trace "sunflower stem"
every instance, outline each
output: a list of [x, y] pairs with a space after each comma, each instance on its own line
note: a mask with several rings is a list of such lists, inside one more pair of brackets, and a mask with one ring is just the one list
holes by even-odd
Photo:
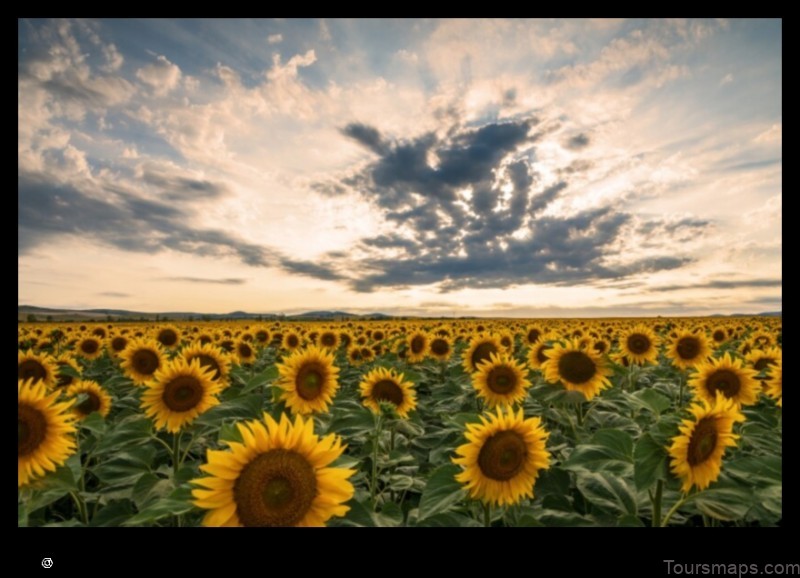
[[679, 377], [678, 375], [679, 383], [678, 406], [679, 410], [683, 407], [683, 391], [684, 385], [683, 372], [679, 372]]
[[[180, 455], [180, 444], [182, 431], [180, 430], [173, 434], [172, 460], [173, 468], [173, 481], [176, 488], [177, 488], [178, 484], [177, 478], [179, 469], [181, 464]], [[176, 523], [177, 527], [182, 527], [182, 515], [178, 514], [176, 517]]]
[[661, 527], [661, 515], [663, 491], [663, 480], [659, 479], [656, 485], [655, 496], [651, 495], [651, 499], [653, 510], [653, 517], [651, 527]]
[[484, 516], [484, 527], [491, 527], [491, 507], [489, 504], [483, 503], [482, 504]]
[[379, 444], [382, 431], [383, 421], [383, 416], [380, 412], [375, 415], [375, 432], [373, 444], [372, 467], [370, 488], [373, 511], [375, 511], [376, 507], [378, 472], [378, 462]]
[[575, 407], [576, 416], [577, 422], [578, 427], [582, 427], [584, 419], [582, 403], [578, 403]]
[[75, 503], [83, 523], [88, 526], [89, 522], [88, 517], [88, 510], [84, 501], [82, 497], [77, 493], [73, 491], [69, 493]]
[[195, 439], [196, 432], [193, 431], [188, 444], [185, 450], [182, 455], [179, 463], [179, 467], [184, 463], [187, 457]]
[[667, 527], [671, 518], [677, 511], [689, 498], [691, 494], [684, 494], [673, 506], [667, 513], [662, 522], [661, 527]]

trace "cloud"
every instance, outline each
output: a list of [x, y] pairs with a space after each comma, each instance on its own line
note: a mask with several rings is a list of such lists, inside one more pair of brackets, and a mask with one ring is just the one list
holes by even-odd
[[141, 81], [152, 88], [157, 95], [165, 95], [177, 87], [182, 75], [180, 68], [171, 62], [164, 55], [158, 55], [156, 61], [141, 68], [136, 71], [136, 77]]
[[662, 292], [682, 291], [689, 289], [731, 289], [754, 288], [767, 288], [782, 287], [782, 279], [751, 279], [749, 280], [718, 280], [695, 284], [687, 285], [671, 285], [652, 287], [649, 291]]
[[103, 292], [96, 293], [99, 296], [118, 298], [125, 298], [132, 297], [132, 295], [128, 293], [112, 291], [107, 291]]
[[269, 44], [277, 44], [283, 41], [283, 37], [282, 34], [277, 33], [279, 34], [270, 34], [267, 38], [268, 45]]
[[[692, 261], [670, 247], [668, 254], [652, 251], [626, 256], [622, 248], [638, 222], [644, 233], [671, 236], [684, 229], [703, 228], [709, 223], [693, 218], [636, 220], [620, 207], [608, 205], [545, 215], [546, 209], [569, 188], [567, 179], [543, 184], [536, 170], [534, 145], [538, 137], [529, 133], [538, 120], [532, 117], [467, 127], [456, 125], [405, 140], [392, 140], [371, 126], [359, 123], [348, 124], [341, 132], [376, 153], [379, 157], [354, 174], [342, 177], [340, 181], [320, 183], [315, 189], [331, 194], [355, 193], [377, 208], [394, 231], [361, 240], [357, 250], [366, 256], [345, 258], [329, 254], [323, 274], [329, 276], [333, 267], [358, 292], [374, 292], [382, 288], [436, 285], [441, 293], [466, 288], [502, 288], [525, 283], [560, 285], [603, 282], [651, 272], [678, 269]], [[581, 134], [577, 144], [588, 144], [588, 138]]]
[[587, 147], [590, 143], [590, 139], [585, 133], [581, 133], [568, 139], [565, 145], [568, 149], [577, 150]]
[[163, 280], [179, 282], [184, 282], [202, 284], [212, 284], [235, 285], [241, 285], [246, 283], [246, 279], [240, 278], [202, 278], [186, 276], [182, 277], [168, 277], [160, 278]]

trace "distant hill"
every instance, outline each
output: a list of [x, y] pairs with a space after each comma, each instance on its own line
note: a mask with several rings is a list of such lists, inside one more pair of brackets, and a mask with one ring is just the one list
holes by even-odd
[[114, 309], [90, 309], [80, 310], [48, 308], [26, 305], [19, 305], [18, 310], [18, 321], [27, 321], [32, 318], [38, 321], [151, 321], [167, 319], [172, 320], [231, 320], [235, 319], [288, 320], [331, 320], [354, 319], [390, 319], [391, 316], [381, 313], [373, 313], [362, 315], [341, 311], [313, 311], [289, 315], [269, 313], [254, 313], [239, 311], [217, 314], [190, 312], [144, 312]]

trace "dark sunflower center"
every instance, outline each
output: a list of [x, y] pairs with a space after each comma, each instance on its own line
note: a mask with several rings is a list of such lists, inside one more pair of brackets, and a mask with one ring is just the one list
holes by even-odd
[[221, 370], [219, 365], [216, 360], [212, 357], [206, 354], [201, 354], [191, 359], [199, 359], [201, 367], [211, 369], [214, 373], [212, 379], [216, 380], [221, 377]]
[[[57, 387], [66, 387], [72, 384], [73, 380], [74, 380], [73, 376], [59, 372], [57, 380]], [[67, 364], [62, 364], [65, 365]]]
[[47, 422], [41, 411], [27, 405], [18, 404], [18, 457], [26, 456], [36, 450], [46, 437], [47, 431]]
[[78, 412], [83, 415], [88, 415], [95, 411], [99, 410], [101, 406], [101, 402], [99, 397], [96, 393], [89, 391], [84, 391], [87, 397], [84, 401], [77, 405], [75, 407]]
[[487, 378], [487, 386], [494, 392], [500, 394], [506, 394], [515, 390], [517, 385], [517, 376], [510, 368], [503, 366], [499, 366], [491, 369]]
[[478, 455], [478, 464], [483, 475], [494, 480], [505, 481], [513, 478], [524, 466], [527, 456], [527, 446], [521, 435], [511, 430], [507, 430], [496, 433], [485, 441]]
[[757, 371], [761, 371], [768, 367], [768, 366], [773, 365], [776, 363], [775, 359], [767, 357], [764, 357], [759, 359], [755, 362], [754, 367]]
[[383, 332], [379, 331], [377, 331], [373, 333], [373, 339], [376, 341], [381, 341], [384, 339], [384, 335]]
[[549, 359], [545, 353], [552, 347], [544, 345], [539, 348], [536, 355], [537, 357], [537, 361], [541, 364], [545, 362]]
[[252, 348], [248, 344], [244, 343], [240, 343], [238, 347], [239, 355], [244, 358], [249, 358], [253, 355]]
[[470, 360], [474, 368], [477, 368], [478, 364], [486, 360], [490, 360], [490, 355], [493, 353], [497, 353], [497, 348], [492, 342], [485, 342], [478, 345], [472, 354]]
[[332, 334], [328, 333], [325, 333], [320, 337], [320, 341], [324, 347], [333, 347], [336, 342], [336, 337]]
[[565, 380], [575, 384], [582, 384], [591, 380], [596, 375], [596, 366], [593, 360], [585, 353], [581, 351], [569, 351], [561, 356], [558, 362], [559, 375]]
[[724, 331], [721, 330], [717, 330], [713, 333], [712, 338], [717, 342], [721, 342], [725, 340], [726, 339], [726, 335]]
[[287, 339], [287, 344], [288, 344], [290, 348], [294, 348], [298, 346], [299, 342], [299, 341], [298, 337], [294, 335], [290, 335]]
[[713, 395], [720, 390], [726, 398], [731, 398], [737, 395], [741, 387], [741, 382], [737, 373], [728, 369], [718, 369], [707, 378], [706, 385], [707, 390]]
[[410, 347], [412, 352], [415, 354], [418, 354], [424, 350], [425, 344], [425, 338], [417, 334], [411, 341]]
[[432, 341], [431, 346], [431, 350], [434, 354], [439, 356], [446, 355], [449, 351], [449, 344], [445, 339], [437, 338]]
[[152, 375], [160, 367], [160, 360], [157, 354], [149, 350], [143, 349], [135, 352], [132, 357], [132, 364], [138, 373], [145, 375]]
[[696, 425], [689, 443], [687, 460], [690, 466], [694, 466], [698, 465], [706, 461], [711, 455], [717, 446], [718, 436], [715, 420], [710, 418], [702, 418]]
[[527, 339], [529, 343], [535, 343], [539, 338], [541, 334], [541, 332], [537, 329], [532, 329], [528, 331], [527, 335]]
[[32, 359], [26, 360], [18, 364], [18, 379], [23, 380], [32, 379], [36, 382], [47, 378], [47, 370], [39, 361]]
[[123, 337], [115, 337], [111, 342], [111, 346], [114, 352], [118, 352], [123, 351], [127, 345], [127, 340]]
[[304, 364], [299, 370], [295, 381], [297, 394], [304, 400], [312, 400], [317, 398], [321, 393], [325, 378], [326, 373], [323, 367], [319, 364], [314, 362]]
[[262, 343], [266, 343], [268, 340], [269, 336], [267, 332], [262, 330], [263, 331], [260, 331], [256, 332], [255, 337], [258, 342]]
[[593, 349], [599, 353], [603, 353], [605, 352], [607, 348], [607, 344], [603, 341], [598, 341], [593, 344]]
[[300, 522], [309, 510], [317, 494], [316, 476], [313, 468], [306, 458], [295, 452], [282, 449], [274, 449], [260, 455], [244, 467], [234, 485], [234, 498], [239, 519], [244, 526], [293, 526]]
[[698, 338], [693, 336], [686, 336], [679, 339], [676, 348], [679, 357], [684, 360], [693, 360], [699, 355], [701, 348], [700, 342]]
[[168, 347], [170, 347], [176, 344], [178, 340], [178, 335], [174, 330], [170, 329], [164, 329], [159, 332], [157, 339], [159, 342]]
[[201, 335], [199, 338], [199, 342], [202, 344], [207, 344], [212, 342], [212, 338], [209, 336], [205, 335]]
[[340, 338], [342, 343], [345, 348], [349, 346], [351, 343], [351, 339], [349, 335], [345, 334], [342, 334]]
[[627, 348], [634, 354], [639, 355], [647, 353], [651, 347], [651, 342], [647, 335], [636, 333], [631, 335], [627, 339]]
[[189, 375], [181, 375], [166, 384], [162, 397], [163, 402], [171, 411], [180, 412], [185, 412], [194, 408], [199, 404], [203, 397], [204, 390], [202, 384], [196, 377]]
[[97, 352], [99, 348], [99, 344], [97, 340], [93, 339], [86, 339], [81, 342], [80, 348], [83, 353], [89, 354], [93, 354]]
[[387, 401], [392, 403], [396, 406], [400, 406], [404, 400], [403, 390], [398, 384], [391, 380], [386, 379], [376, 382], [372, 389], [372, 398], [376, 401]]

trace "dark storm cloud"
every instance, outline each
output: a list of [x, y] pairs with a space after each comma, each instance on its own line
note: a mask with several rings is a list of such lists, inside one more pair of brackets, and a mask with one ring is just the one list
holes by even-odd
[[315, 263], [301, 261], [285, 257], [281, 257], [279, 261], [282, 268], [290, 272], [324, 280], [339, 280], [343, 279], [342, 275], [338, 273], [333, 269], [327, 266]]
[[188, 277], [163, 277], [162, 280], [193, 283], [200, 284], [211, 284], [234, 285], [241, 285], [246, 283], [246, 279], [240, 278], [210, 278]]
[[205, 180], [199, 180], [179, 176], [163, 174], [155, 171], [144, 171], [142, 178], [143, 182], [153, 186], [159, 192], [159, 198], [169, 201], [181, 201], [205, 199], [217, 199], [227, 194], [227, 190], [223, 185]]
[[651, 288], [650, 291], [661, 292], [667, 292], [690, 289], [730, 289], [753, 288], [776, 287], [782, 287], [782, 279], [751, 279], [749, 280], [732, 281], [720, 280], [712, 281], [704, 283], [688, 285], [671, 285]]
[[342, 131], [342, 133], [358, 142], [371, 150], [377, 154], [382, 155], [387, 151], [387, 146], [378, 130], [373, 127], [359, 123], [350, 123]]
[[104, 292], [97, 293], [98, 296], [108, 297], [121, 298], [125, 298], [133, 296], [127, 293], [121, 292], [108, 291]]
[[[671, 252], [615, 265], [622, 241], [632, 231], [632, 215], [609, 205], [568, 215], [541, 215], [569, 186], [566, 170], [560, 182], [539, 184], [531, 159], [535, 159], [534, 143], [539, 136], [530, 133], [539, 120], [531, 118], [506, 122], [491, 122], [479, 127], [451, 126], [443, 138], [432, 132], [407, 140], [395, 141], [364, 124], [350, 124], [342, 131], [380, 156], [359, 172], [332, 182], [316, 184], [316, 190], [329, 194], [351, 191], [374, 205], [397, 231], [361, 240], [359, 248], [369, 256], [357, 259], [327, 254], [327, 265], [292, 262], [292, 267], [318, 278], [346, 278], [354, 291], [371, 292], [382, 288], [437, 284], [443, 292], [469, 287], [505, 287], [525, 283], [556, 285], [606, 283], [638, 274], [680, 268], [691, 260]], [[637, 222], [648, 233], [663, 237], [708, 226], [708, 222], [691, 219], [672, 221], [656, 218]], [[589, 145], [589, 136], [580, 133], [567, 143], [576, 150]], [[576, 159], [575, 171], [588, 169], [589, 164]]]
[[119, 187], [105, 189], [101, 194], [90, 194], [71, 186], [49, 182], [42, 176], [22, 175], [18, 177], [18, 232], [19, 254], [26, 253], [34, 247], [51, 242], [61, 235], [73, 235], [95, 239], [124, 250], [152, 253], [168, 248], [193, 254], [218, 256], [233, 255], [250, 265], [265, 266], [274, 260], [274, 254], [266, 248], [244, 242], [224, 232], [210, 229], [195, 229], [187, 224], [191, 215], [184, 210], [158, 202], [137, 197], [131, 192], [124, 195]]
[[591, 143], [589, 138], [586, 134], [582, 133], [572, 137], [567, 141], [565, 146], [570, 149], [574, 150], [578, 150], [586, 147]]

